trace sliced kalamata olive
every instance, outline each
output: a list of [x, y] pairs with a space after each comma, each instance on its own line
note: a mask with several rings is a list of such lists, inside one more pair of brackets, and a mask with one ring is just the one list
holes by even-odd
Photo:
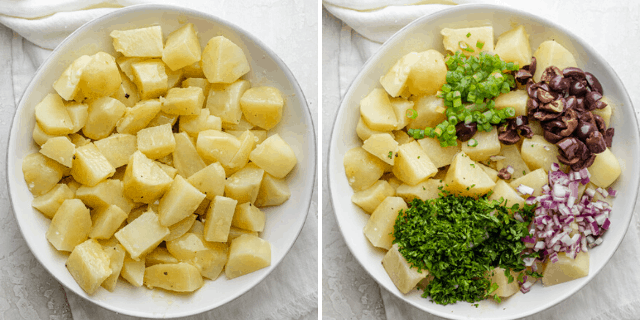
[[591, 122], [587, 122], [580, 120], [578, 124], [578, 126], [575, 132], [577, 137], [581, 140], [585, 141], [590, 134], [595, 131], [598, 131], [597, 127], [593, 124]]
[[582, 153], [581, 146], [583, 143], [575, 137], [566, 137], [558, 142], [557, 145], [559, 149], [566, 158], [570, 159], [574, 158]]
[[560, 135], [565, 137], [571, 135], [575, 130], [578, 126], [579, 121], [577, 115], [574, 110], [568, 110], [570, 111], [564, 113], [566, 114], [564, 115], [560, 118], [563, 123], [565, 128], [559, 132], [557, 133]]
[[517, 130], [513, 129], [514, 130], [509, 130], [503, 131], [498, 134], [499, 141], [504, 144], [507, 145], [511, 145], [517, 143], [521, 139], [518, 133], [517, 134]]
[[467, 141], [473, 137], [473, 136], [477, 131], [477, 123], [473, 122], [467, 124], [464, 122], [460, 122], [455, 126], [456, 128], [456, 134], [459, 140], [463, 142]]
[[529, 71], [524, 69], [519, 69], [515, 74], [515, 79], [521, 84], [526, 84], [528, 80], [532, 78], [533, 76]]
[[551, 143], [555, 144], [564, 138], [564, 137], [558, 135], [550, 131], [546, 130], [545, 130], [543, 135], [544, 135], [545, 140], [546, 140]]
[[581, 110], [585, 110], [584, 99], [584, 97], [577, 97], [573, 96], [576, 98], [576, 105], [574, 109]]
[[596, 114], [592, 114], [594, 120], [598, 130], [599, 131], [603, 134], [606, 130], [606, 124], [603, 118], [600, 116]]
[[532, 78], [531, 80], [527, 82], [526, 88], [528, 96], [533, 99], [537, 99], [537, 95], [538, 84], [533, 82]]
[[602, 98], [602, 96], [599, 92], [595, 91], [590, 91], [592, 92], [588, 92], [585, 97], [585, 101], [589, 108], [591, 108], [596, 102]]
[[554, 66], [549, 66], [542, 73], [540, 81], [549, 83], [553, 78], [559, 75], [562, 75], [562, 71], [558, 68]]
[[560, 92], [563, 92], [568, 89], [570, 84], [570, 80], [568, 79], [563, 78], [561, 75], [557, 75], [549, 81], [549, 85], [552, 90]]
[[566, 165], [571, 165], [576, 163], [580, 161], [580, 158], [576, 157], [572, 158], [568, 158], [560, 154], [558, 154], [557, 157], [558, 160], [562, 163]]
[[573, 67], [566, 67], [562, 72], [563, 76], [566, 77], [570, 77], [576, 79], [583, 79], [585, 78], [585, 74], [583, 70], [579, 68]]
[[538, 83], [539, 88], [542, 88], [543, 90], [548, 92], [552, 90], [551, 89], [547, 83]]
[[555, 98], [550, 92], [546, 91], [541, 88], [538, 88], [537, 91], [536, 95], [538, 100], [543, 104], [546, 104], [551, 102], [555, 100]]
[[590, 167], [593, 163], [596, 157], [596, 155], [592, 153], [591, 153], [585, 158], [580, 158], [580, 160], [574, 164], [571, 165], [571, 169], [574, 171], [579, 171], [585, 168], [586, 168]]
[[610, 148], [611, 148], [612, 144], [612, 140], [614, 136], [615, 131], [614, 128], [609, 128], [605, 131], [604, 136], [605, 142], [607, 147]]
[[548, 103], [541, 105], [539, 108], [543, 110], [556, 113], [560, 113], [564, 111], [565, 105], [565, 103], [564, 98], [559, 98]]
[[580, 97], [584, 96], [587, 92], [587, 89], [584, 83], [580, 81], [576, 81], [572, 83], [570, 87], [570, 93], [571, 95], [575, 95], [576, 97]]
[[592, 91], [596, 91], [601, 94], [603, 94], [603, 90], [601, 85], [597, 78], [592, 74], [588, 72], [585, 72], [585, 77], [588, 83], [588, 84], [592, 90]]
[[566, 110], [573, 109], [577, 106], [577, 98], [574, 96], [569, 96], [565, 98], [565, 108]]
[[533, 131], [529, 125], [521, 125], [523, 126], [519, 126], [518, 129], [517, 128], [519, 134], [527, 138], [531, 138], [534, 136], [534, 132]]
[[607, 105], [606, 103], [601, 100], [599, 100], [595, 102], [593, 106], [595, 110], [596, 109], [602, 109], [606, 107]]
[[528, 70], [531, 74], [535, 74], [537, 67], [537, 59], [534, 57], [532, 57], [531, 62], [529, 66]]
[[538, 110], [539, 105], [538, 101], [532, 98], [528, 98], [527, 101], [526, 108], [527, 106], [527, 113], [530, 114], [534, 114], [532, 113]]
[[592, 153], [600, 153], [606, 150], [606, 142], [603, 135], [598, 131], [593, 131], [590, 135], [585, 141], [586, 144], [589, 149]]

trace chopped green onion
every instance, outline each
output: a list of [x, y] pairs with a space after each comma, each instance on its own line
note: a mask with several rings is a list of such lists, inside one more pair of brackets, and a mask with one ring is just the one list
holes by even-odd
[[407, 118], [414, 119], [416, 119], [418, 115], [417, 111], [413, 109], [407, 109], [406, 114]]
[[478, 145], [478, 141], [477, 140], [472, 138], [473, 139], [468, 140], [467, 145], [470, 147], [476, 147]]
[[468, 32], [466, 36], [468, 39], [471, 35], [470, 31], [469, 34]]
[[484, 42], [477, 41], [476, 46], [477, 48], [482, 49], [484, 45]]

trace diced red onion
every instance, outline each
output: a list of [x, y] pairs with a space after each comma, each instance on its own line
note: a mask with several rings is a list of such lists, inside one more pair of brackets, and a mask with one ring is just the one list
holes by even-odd
[[529, 195], [533, 194], [534, 190], [534, 189], [528, 186], [521, 184], [516, 188], [517, 190], [517, 191], [524, 195]]

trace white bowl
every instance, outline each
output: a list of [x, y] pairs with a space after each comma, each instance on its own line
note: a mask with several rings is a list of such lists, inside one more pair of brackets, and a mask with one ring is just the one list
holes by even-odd
[[[236, 298], [256, 285], [278, 266], [292, 246], [303, 227], [311, 200], [316, 170], [316, 151], [315, 132], [309, 110], [303, 94], [292, 73], [278, 56], [258, 39], [240, 28], [211, 15], [186, 8], [162, 5], [139, 5], [121, 9], [85, 24], [64, 40], [41, 66], [23, 95], [13, 120], [7, 154], [7, 176], [11, 199], [18, 224], [27, 243], [34, 255], [47, 270], [66, 287], [82, 297], [107, 309], [132, 316], [167, 318], [192, 315], [216, 308]], [[205, 285], [193, 294], [174, 294], [164, 291], [133, 287], [125, 281], [120, 280], [113, 293], [101, 288], [92, 295], [88, 295], [78, 286], [65, 267], [67, 255], [58, 252], [46, 241], [45, 234], [50, 221], [30, 206], [33, 198], [27, 188], [21, 169], [22, 160], [25, 155], [39, 151], [31, 136], [35, 124], [34, 107], [49, 93], [53, 93], [52, 84], [72, 61], [83, 54], [92, 54], [100, 50], [115, 55], [109, 32], [118, 29], [130, 29], [155, 25], [162, 25], [164, 37], [187, 21], [193, 23], [198, 30], [202, 49], [212, 36], [223, 35], [239, 45], [246, 54], [252, 69], [244, 78], [251, 81], [252, 85], [269, 85], [279, 88], [285, 97], [286, 103], [282, 121], [273, 131], [277, 132], [294, 150], [298, 163], [286, 179], [292, 192], [290, 200], [280, 206], [265, 208], [267, 218], [265, 230], [260, 236], [271, 243], [272, 253], [271, 266], [245, 276], [227, 280], [223, 275], [215, 281], [205, 281]]]
[[[342, 102], [335, 121], [330, 143], [329, 160], [329, 183], [333, 205], [338, 224], [348, 247], [359, 262], [381, 286], [401, 299], [418, 308], [441, 317], [456, 319], [509, 319], [523, 317], [546, 309], [567, 298], [585, 285], [604, 267], [620, 244], [629, 225], [638, 191], [640, 171], [636, 160], [640, 158], [639, 135], [633, 106], [621, 81], [606, 61], [589, 45], [559, 25], [528, 13], [500, 6], [488, 5], [460, 5], [416, 20], [401, 30], [385, 43], [375, 55], [369, 59], [351, 85]], [[492, 25], [496, 36], [518, 24], [524, 24], [534, 51], [542, 41], [555, 39], [575, 55], [579, 67], [596, 75], [603, 86], [605, 95], [614, 102], [616, 107], [611, 122], [616, 131], [611, 151], [619, 158], [623, 173], [613, 187], [618, 190], [611, 219], [612, 224], [602, 245], [591, 250], [590, 271], [587, 277], [550, 287], [543, 287], [537, 283], [526, 296], [519, 292], [499, 305], [485, 300], [476, 308], [464, 303], [442, 306], [420, 297], [421, 291], [414, 290], [405, 296], [394, 285], [381, 265], [384, 252], [373, 247], [361, 232], [370, 216], [350, 201], [353, 192], [346, 179], [343, 164], [343, 156], [348, 150], [362, 144], [355, 131], [359, 116], [359, 102], [374, 88], [381, 87], [378, 80], [401, 57], [409, 52], [433, 49], [444, 52], [440, 30], [445, 27], [455, 28]]]

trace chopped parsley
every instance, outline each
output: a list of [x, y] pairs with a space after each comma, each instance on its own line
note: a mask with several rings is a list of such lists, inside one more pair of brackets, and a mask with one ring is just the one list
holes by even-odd
[[472, 35], [471, 34], [470, 32], [466, 34], [467, 39], [468, 38]]
[[392, 159], [393, 157], [393, 152], [391, 151], [389, 151], [388, 156], [389, 159]]
[[521, 210], [517, 204], [507, 208], [503, 202], [496, 200], [490, 201], [485, 196], [478, 198], [454, 195], [442, 190], [439, 198], [425, 201], [414, 199], [409, 209], [400, 212], [395, 223], [393, 235], [401, 253], [411, 265], [419, 270], [427, 269], [434, 278], [425, 286], [420, 288], [424, 291], [422, 296], [438, 304], [447, 305], [459, 301], [476, 302], [490, 296], [497, 288], [497, 284], [491, 282], [488, 272], [497, 266], [509, 271], [519, 272], [525, 269], [522, 253], [525, 248], [522, 238], [529, 235], [528, 228], [529, 222], [519, 222], [510, 215], [517, 210], [527, 221], [533, 217], [534, 206], [526, 206]]

